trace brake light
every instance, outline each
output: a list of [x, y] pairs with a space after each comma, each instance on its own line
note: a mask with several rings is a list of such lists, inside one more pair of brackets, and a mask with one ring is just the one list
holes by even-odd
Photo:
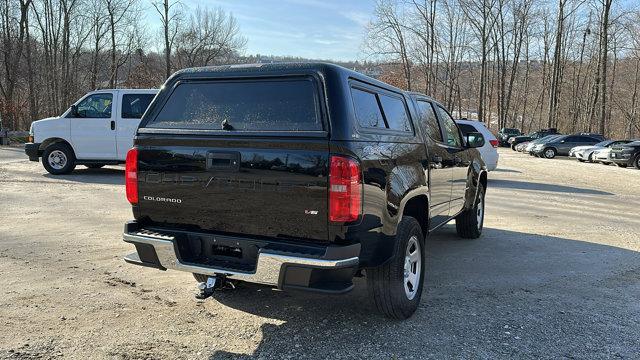
[[138, 164], [138, 148], [133, 148], [128, 151], [126, 158], [125, 178], [126, 192], [127, 200], [133, 205], [138, 204], [138, 184], [137, 180]]
[[496, 139], [492, 140], [489, 141], [492, 147], [497, 148], [499, 144], [498, 140], [494, 140]]
[[329, 220], [332, 222], [349, 222], [356, 221], [359, 217], [361, 212], [362, 198], [362, 183], [361, 168], [359, 162], [351, 158], [340, 156], [331, 156], [330, 163], [329, 192]]

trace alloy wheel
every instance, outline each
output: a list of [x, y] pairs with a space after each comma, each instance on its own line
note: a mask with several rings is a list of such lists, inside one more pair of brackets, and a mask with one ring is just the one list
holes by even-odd
[[407, 299], [412, 300], [416, 295], [420, 285], [422, 258], [419, 239], [414, 235], [408, 240], [405, 253], [404, 274], [404, 288]]

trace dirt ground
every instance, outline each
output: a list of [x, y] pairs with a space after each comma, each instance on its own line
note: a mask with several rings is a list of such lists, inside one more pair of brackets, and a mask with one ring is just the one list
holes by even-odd
[[405, 322], [388, 321], [375, 313], [362, 280], [358, 280], [354, 291], [342, 297], [280, 292], [251, 284], [202, 302], [194, 300], [195, 283], [190, 274], [135, 267], [124, 263], [122, 257], [133, 250], [120, 239], [124, 222], [133, 216], [124, 195], [122, 167], [89, 170], [79, 166], [74, 175], [50, 177], [39, 163], [29, 162], [20, 148], [0, 148], [0, 358], [17, 359], [52, 358], [107, 359], [340, 358], [406, 359], [435, 358], [640, 358], [640, 171], [559, 159], [539, 159], [501, 149], [499, 169], [489, 175], [484, 235], [478, 240], [458, 240], [451, 225], [428, 237], [426, 287], [420, 307], [413, 317]]

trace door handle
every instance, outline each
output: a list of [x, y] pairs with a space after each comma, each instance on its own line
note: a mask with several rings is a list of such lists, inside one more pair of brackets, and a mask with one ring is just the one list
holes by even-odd
[[115, 121], [112, 120], [110, 123], [110, 126], [111, 130], [115, 130]]

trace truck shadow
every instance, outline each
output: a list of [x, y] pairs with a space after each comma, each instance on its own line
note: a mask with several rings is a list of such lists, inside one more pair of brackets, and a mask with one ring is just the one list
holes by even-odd
[[567, 193], [594, 195], [615, 195], [612, 193], [598, 190], [551, 184], [540, 183], [527, 181], [520, 181], [501, 179], [489, 179], [490, 186], [499, 188], [536, 191]]
[[[591, 355], [604, 354], [614, 341], [608, 334], [612, 326], [619, 330], [616, 339], [633, 342], [638, 316], [632, 314], [613, 315], [627, 302], [640, 296], [640, 288], [623, 281], [628, 275], [619, 269], [633, 267], [640, 279], [640, 255], [630, 250], [556, 237], [486, 228], [481, 239], [469, 241], [457, 239], [454, 228], [450, 225], [428, 238], [425, 291], [419, 308], [412, 318], [402, 322], [388, 320], [377, 314], [368, 297], [364, 279], [357, 279], [355, 290], [347, 295], [335, 296], [282, 292], [258, 285], [244, 284], [236, 291], [219, 293], [214, 301], [238, 310], [272, 320], [261, 326], [261, 341], [251, 354], [239, 354], [220, 349], [209, 355], [211, 359], [248, 358], [334, 358], [339, 357], [360, 358], [421, 358], [482, 357], [528, 357], [545, 354], [552, 357], [575, 353], [576, 347], [585, 346], [579, 339], [585, 334], [577, 324], [589, 324]], [[593, 321], [594, 312], [615, 318], [615, 325]]]
[[89, 169], [79, 165], [71, 174], [63, 175], [53, 175], [46, 172], [43, 176], [48, 179], [91, 184], [124, 185], [124, 169], [119, 167], [111, 166], [113, 167], [106, 167], [98, 169]]

